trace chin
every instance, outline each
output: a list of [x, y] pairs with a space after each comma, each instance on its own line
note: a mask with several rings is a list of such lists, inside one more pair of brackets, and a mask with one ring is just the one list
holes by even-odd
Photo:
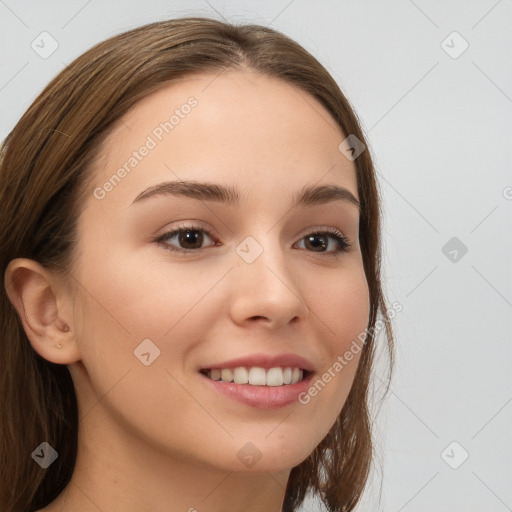
[[234, 457], [228, 458], [225, 456], [228, 451], [223, 451], [223, 469], [231, 471], [244, 472], [251, 473], [288, 471], [302, 462], [311, 454], [315, 447], [314, 443], [311, 443], [311, 448], [305, 443], [303, 438], [299, 439], [288, 438], [285, 443], [283, 439], [277, 438], [271, 442], [270, 438], [236, 443], [234, 451], [228, 450], [232, 452]]

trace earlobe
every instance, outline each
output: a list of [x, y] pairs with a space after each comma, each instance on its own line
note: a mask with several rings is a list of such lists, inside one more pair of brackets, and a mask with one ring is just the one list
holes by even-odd
[[57, 295], [58, 291], [55, 285], [54, 287], [50, 272], [36, 261], [24, 258], [17, 258], [10, 262], [5, 273], [5, 284], [7, 295], [17, 312], [29, 340], [33, 348], [40, 356], [49, 361], [58, 364], [70, 364], [80, 360], [80, 352], [73, 333], [68, 321], [61, 318], [58, 308]]

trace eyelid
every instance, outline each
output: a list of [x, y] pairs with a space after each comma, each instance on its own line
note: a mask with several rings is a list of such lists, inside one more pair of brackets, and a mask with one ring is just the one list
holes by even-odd
[[[175, 253], [188, 254], [196, 254], [207, 248], [188, 249], [178, 248], [162, 241], [164, 240], [173, 237], [181, 231], [198, 231], [204, 233], [215, 242], [210, 247], [219, 245], [217, 233], [212, 229], [203, 227], [199, 221], [192, 221], [188, 222], [185, 221], [173, 227], [164, 233], [156, 237], [153, 241], [159, 243], [164, 249]], [[330, 256], [336, 257], [347, 251], [352, 244], [346, 235], [339, 228], [329, 227], [314, 226], [308, 228], [299, 238], [295, 244], [301, 241], [308, 236], [316, 234], [323, 235], [327, 235], [335, 239], [341, 248], [333, 251], [320, 252], [316, 253], [313, 251], [305, 251], [315, 254]]]
[[301, 241], [308, 236], [316, 234], [327, 235], [336, 240], [341, 247], [341, 249], [333, 251], [321, 252], [316, 253], [313, 251], [305, 251], [312, 254], [325, 255], [329, 256], [338, 257], [347, 251], [352, 244], [349, 238], [344, 234], [342, 230], [338, 228], [332, 227], [313, 226], [306, 229], [308, 230], [302, 234], [299, 239], [296, 243]]
[[165, 249], [175, 253], [181, 253], [190, 254], [194, 253], [197, 254], [207, 247], [203, 247], [198, 249], [186, 249], [178, 248], [164, 242], [164, 240], [175, 236], [181, 231], [196, 231], [203, 232], [215, 242], [211, 246], [219, 246], [217, 233], [213, 229], [204, 227], [200, 221], [194, 221], [180, 221], [178, 224], [167, 230], [162, 234], [153, 239], [153, 241], [159, 244]]

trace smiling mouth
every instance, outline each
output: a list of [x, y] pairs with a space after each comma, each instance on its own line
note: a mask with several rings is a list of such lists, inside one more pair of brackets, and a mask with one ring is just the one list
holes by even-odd
[[306, 378], [312, 372], [296, 367], [275, 367], [267, 369], [260, 367], [242, 367], [228, 368], [202, 369], [200, 373], [213, 380], [227, 383], [244, 384], [252, 386], [262, 386], [273, 387], [291, 385], [300, 382]]

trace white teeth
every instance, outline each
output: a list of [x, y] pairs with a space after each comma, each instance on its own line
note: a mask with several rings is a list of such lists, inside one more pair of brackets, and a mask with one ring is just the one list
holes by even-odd
[[304, 371], [298, 368], [284, 367], [286, 368], [276, 367], [266, 370], [261, 367], [237, 367], [233, 369], [213, 369], [208, 371], [207, 374], [212, 380], [227, 382], [234, 382], [237, 384], [246, 384], [260, 386], [269, 386], [273, 387], [278, 386], [294, 384], [304, 379]]
[[266, 373], [264, 368], [258, 367], [251, 367], [249, 371], [249, 384], [254, 385], [266, 385]]
[[268, 370], [266, 378], [267, 378], [266, 383], [267, 386], [280, 386], [284, 384], [283, 373], [282, 369], [280, 368], [272, 368]]
[[230, 369], [222, 369], [221, 372], [221, 380], [225, 382], [232, 382], [233, 380], [233, 375]]
[[247, 384], [249, 381], [249, 375], [247, 369], [244, 367], [238, 367], [234, 369], [234, 382], [238, 384]]

